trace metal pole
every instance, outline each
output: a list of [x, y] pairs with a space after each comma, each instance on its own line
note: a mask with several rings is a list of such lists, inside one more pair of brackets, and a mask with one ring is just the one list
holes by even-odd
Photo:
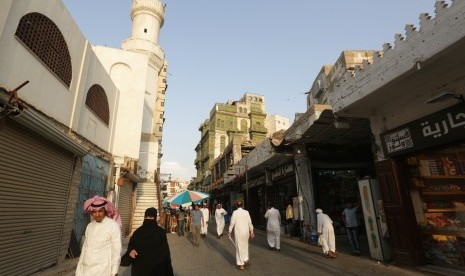
[[245, 170], [246, 186], [246, 199], [247, 203], [246, 204], [246, 208], [249, 209], [249, 193], [248, 176], [248, 167], [246, 162], [245, 168], [246, 172]]

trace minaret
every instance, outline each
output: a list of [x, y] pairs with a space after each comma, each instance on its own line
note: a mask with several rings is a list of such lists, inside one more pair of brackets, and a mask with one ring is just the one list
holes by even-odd
[[164, 20], [165, 5], [158, 0], [132, 0], [131, 17], [133, 23], [131, 37], [122, 42], [122, 49], [125, 50], [149, 55], [150, 64], [158, 71], [163, 67], [164, 53], [159, 44], [159, 36], [161, 27], [163, 26]]

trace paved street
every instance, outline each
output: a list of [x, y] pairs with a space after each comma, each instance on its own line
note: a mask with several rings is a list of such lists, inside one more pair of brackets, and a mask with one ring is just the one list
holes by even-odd
[[[281, 252], [269, 251], [267, 247], [265, 234], [259, 230], [256, 234], [256, 238], [250, 244], [250, 257], [251, 265], [247, 267], [245, 271], [236, 270], [234, 247], [230, 240], [225, 236], [218, 240], [214, 235], [214, 223], [209, 226], [210, 235], [202, 240], [199, 247], [193, 247], [187, 237], [179, 237], [175, 234], [168, 234], [173, 267], [176, 275], [181, 276], [204, 275], [235, 275], [239, 274], [248, 275], [302, 275], [310, 273], [314, 275], [420, 275], [422, 274], [393, 266], [386, 266], [364, 257], [357, 257], [341, 253], [334, 259], [328, 259], [321, 256], [321, 251], [319, 247], [307, 245], [290, 239], [284, 239], [281, 243]], [[126, 268], [121, 268], [120, 275], [129, 276], [131, 272]]]

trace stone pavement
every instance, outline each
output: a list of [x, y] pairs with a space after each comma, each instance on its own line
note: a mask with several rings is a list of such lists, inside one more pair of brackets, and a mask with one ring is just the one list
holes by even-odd
[[[281, 252], [268, 250], [265, 233], [261, 231], [256, 231], [256, 238], [250, 242], [250, 265], [243, 271], [239, 271], [236, 267], [234, 246], [226, 235], [218, 240], [214, 234], [214, 224], [210, 224], [208, 237], [202, 239], [199, 247], [193, 247], [188, 237], [179, 237], [175, 234], [167, 234], [171, 250], [172, 264], [176, 276], [191, 276], [200, 275], [204, 276], [215, 275], [293, 275], [378, 275], [427, 275], [420, 272], [394, 266], [386, 266], [363, 256], [359, 257], [341, 253], [337, 255], [336, 259], [329, 259], [322, 256], [321, 248], [285, 238], [281, 242]], [[130, 268], [120, 268], [120, 276], [130, 276]]]
[[[251, 265], [243, 271], [237, 270], [235, 264], [235, 250], [233, 245], [226, 235], [219, 239], [213, 234], [216, 226], [212, 222], [209, 226], [209, 236], [201, 240], [200, 247], [193, 247], [188, 237], [179, 237], [175, 234], [167, 234], [171, 252], [172, 264], [176, 276], [194, 276], [198, 275], [207, 276], [240, 275], [264, 275], [268, 276], [289, 275], [295, 276], [306, 275], [396, 275], [458, 275], [454, 272], [448, 271], [438, 271], [433, 268], [429, 272], [395, 266], [381, 264], [368, 258], [366, 253], [362, 256], [354, 256], [344, 253], [338, 253], [336, 259], [328, 259], [322, 256], [320, 247], [310, 245], [288, 238], [281, 238], [281, 252], [268, 250], [265, 232], [257, 230], [255, 239], [251, 240], [249, 249]], [[73, 276], [78, 259], [76, 258], [42, 272], [33, 275], [39, 276]], [[120, 267], [119, 276], [130, 276], [130, 268]], [[344, 251], [344, 245], [341, 241], [338, 251]], [[128, 239], [123, 239], [123, 246], [127, 247]]]

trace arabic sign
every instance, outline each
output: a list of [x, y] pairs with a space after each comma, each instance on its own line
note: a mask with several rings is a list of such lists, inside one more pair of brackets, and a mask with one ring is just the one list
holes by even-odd
[[394, 156], [411, 152], [460, 140], [465, 138], [465, 104], [459, 104], [424, 117], [404, 125], [400, 127], [381, 134], [381, 140], [384, 152], [386, 156]]

